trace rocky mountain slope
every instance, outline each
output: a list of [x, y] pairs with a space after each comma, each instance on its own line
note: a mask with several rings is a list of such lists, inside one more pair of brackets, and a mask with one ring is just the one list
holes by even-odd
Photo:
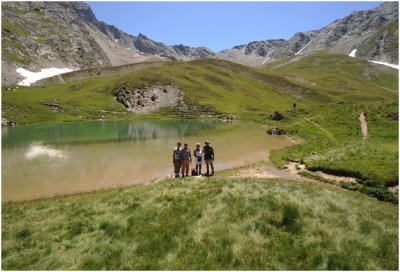
[[398, 53], [398, 42], [399, 32], [398, 21], [395, 21], [382, 27], [369, 38], [363, 41], [357, 49], [355, 56], [360, 57], [366, 59], [386, 62], [391, 63], [398, 63], [399, 56]]
[[328, 49], [330, 52], [348, 55], [353, 49], [360, 47], [365, 47], [368, 43], [370, 47], [379, 47], [372, 56], [365, 53], [359, 55], [360, 57], [394, 63], [398, 64], [398, 59], [396, 55], [398, 51], [398, 25], [395, 31], [386, 31], [384, 35], [386, 40], [390, 39], [392, 41], [391, 45], [386, 46], [384, 40], [378, 38], [383, 35], [377, 34], [385, 26], [393, 22], [398, 21], [398, 2], [386, 2], [376, 8], [368, 10], [354, 12], [342, 19], [337, 20], [326, 27], [313, 31], [296, 33], [290, 40], [269, 40], [250, 43], [246, 45], [237, 46], [220, 52], [217, 57], [232, 61], [240, 62], [255, 66], [263, 64], [269, 61], [276, 60], [285, 57], [314, 52], [319, 50]]
[[89, 6], [83, 2], [2, 2], [2, 83], [7, 85], [17, 83], [23, 79], [15, 70], [20, 67], [36, 72], [43, 68], [53, 67], [62, 68], [66, 67], [75, 70], [98, 66], [102, 67], [157, 60], [188, 60], [206, 57], [215, 57], [214, 53], [206, 48], [193, 48], [182, 45], [168, 46], [154, 41], [141, 34], [137, 37], [128, 34], [111, 25], [98, 21]]

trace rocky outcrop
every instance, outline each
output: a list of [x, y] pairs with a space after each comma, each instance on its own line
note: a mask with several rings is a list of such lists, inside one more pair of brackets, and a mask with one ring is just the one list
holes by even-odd
[[176, 86], [172, 85], [161, 85], [145, 88], [139, 88], [131, 89], [128, 85], [122, 84], [119, 89], [115, 96], [117, 101], [124, 105], [127, 110], [136, 113], [148, 113], [156, 111], [162, 108], [178, 106], [183, 109], [185, 105], [183, 94], [180, 89]]
[[3, 118], [2, 119], [2, 127], [8, 127], [6, 126], [12, 127], [16, 126], [16, 123], [8, 120], [9, 119]]
[[46, 102], [44, 102], [43, 105], [48, 107], [51, 111], [56, 112], [62, 112], [62, 109], [60, 105], [56, 103]]

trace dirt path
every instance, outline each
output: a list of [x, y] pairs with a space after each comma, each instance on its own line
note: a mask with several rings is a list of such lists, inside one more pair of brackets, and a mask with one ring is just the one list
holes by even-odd
[[285, 169], [278, 169], [271, 165], [262, 163], [251, 165], [240, 169], [231, 176], [231, 178], [251, 178], [249, 177], [256, 178], [280, 178], [292, 180], [309, 180], [297, 174], [297, 171], [290, 165]]
[[367, 136], [368, 132], [368, 129], [364, 113], [362, 112], [359, 117], [359, 120], [361, 124], [362, 136], [363, 134], [363, 140], [365, 140]]
[[304, 181], [316, 181], [311, 179], [306, 178], [299, 175], [298, 172], [305, 169], [305, 165], [299, 165], [298, 163], [290, 162], [284, 169], [279, 169], [269, 164], [263, 163], [259, 163], [240, 168], [236, 171], [229, 177], [234, 178], [280, 178], [289, 180]]
[[[299, 172], [304, 171], [308, 171], [305, 165], [297, 162], [290, 162], [282, 169], [278, 169], [270, 164], [262, 163], [255, 164], [244, 167], [239, 169], [229, 176], [229, 178], [280, 178], [288, 180], [299, 181], [304, 181], [318, 183], [322, 186], [337, 189], [344, 189], [337, 185], [341, 182], [345, 182], [353, 184], [357, 184], [356, 178], [329, 175], [320, 171], [312, 172], [313, 174], [322, 178], [329, 181], [333, 181], [337, 184], [332, 184], [323, 182], [310, 178], [305, 177], [299, 174]], [[398, 190], [398, 187], [393, 190]]]

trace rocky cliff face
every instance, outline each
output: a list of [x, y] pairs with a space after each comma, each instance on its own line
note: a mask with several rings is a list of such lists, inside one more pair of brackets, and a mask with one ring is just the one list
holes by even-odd
[[[238, 62], [242, 62], [243, 58], [247, 60], [247, 64], [251, 64], [255, 66], [260, 65], [266, 62], [279, 59], [285, 57], [308, 53], [324, 49], [328, 49], [332, 52], [344, 54], [348, 55], [354, 48], [363, 47], [366, 40], [368, 39], [370, 44], [381, 43], [380, 48], [374, 56], [374, 59], [379, 60], [388, 59], [387, 54], [392, 56], [399, 50], [395, 46], [383, 47], [382, 39], [373, 41], [369, 40], [374, 34], [387, 24], [398, 20], [398, 2], [386, 2], [376, 8], [370, 10], [354, 12], [342, 19], [335, 21], [326, 27], [319, 30], [296, 33], [289, 41], [281, 40], [277, 43], [270, 40], [250, 43], [246, 45], [239, 46], [240, 50], [236, 47], [220, 52], [217, 56], [224, 59]], [[397, 27], [397, 34], [394, 32], [386, 32], [387, 39], [393, 40], [398, 39], [398, 25]], [[390, 57], [392, 63], [398, 63], [398, 59], [394, 57]], [[368, 55], [359, 55], [368, 58]], [[385, 50], [391, 50], [390, 53]]]
[[280, 39], [278, 40], [269, 40], [257, 42], [253, 42], [246, 45], [242, 45], [236, 46], [231, 49], [227, 49], [222, 51], [217, 54], [217, 57], [223, 59], [236, 62], [247, 65], [254, 66], [262, 65], [272, 59], [272, 58], [280, 48], [286, 47], [287, 41]]
[[398, 64], [399, 54], [398, 56], [399, 42], [398, 38], [399, 36], [398, 20], [382, 27], [369, 38], [362, 42], [356, 49], [357, 49], [355, 57], [360, 57], [366, 59], [386, 62], [394, 64]]
[[89, 6], [83, 2], [2, 2], [2, 83], [7, 85], [16, 83], [24, 79], [16, 72], [16, 68], [24, 68], [30, 71], [38, 71], [43, 68], [55, 67], [60, 68], [80, 69], [97, 66], [119, 65], [138, 62], [170, 59], [175, 60], [189, 60], [204, 57], [215, 57], [214, 53], [206, 48], [193, 48], [181, 45], [173, 46], [167, 46], [161, 43], [155, 42], [143, 35], [136, 37], [128, 34], [111, 25], [98, 21]]

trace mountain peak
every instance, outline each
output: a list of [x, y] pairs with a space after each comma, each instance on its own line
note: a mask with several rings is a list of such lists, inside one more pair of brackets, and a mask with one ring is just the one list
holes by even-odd
[[141, 33], [139, 33], [137, 38], [142, 39], [150, 40], [149, 39], [148, 37]]

